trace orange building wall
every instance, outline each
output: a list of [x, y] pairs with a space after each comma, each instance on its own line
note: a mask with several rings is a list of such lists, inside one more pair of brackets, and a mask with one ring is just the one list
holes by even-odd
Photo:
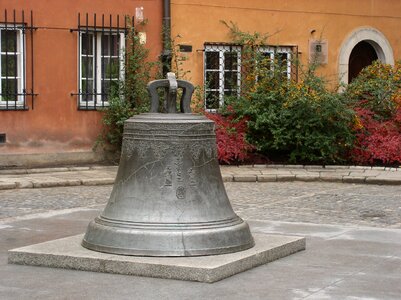
[[[289, 0], [254, 0], [250, 1], [236, 0], [172, 0], [172, 36], [180, 35], [179, 43], [192, 45], [194, 49], [192, 53], [185, 54], [188, 59], [183, 67], [191, 71], [187, 78], [198, 84], [203, 84], [203, 52], [196, 50], [203, 50], [205, 42], [231, 42], [229, 31], [219, 20], [232, 21], [237, 24], [241, 31], [266, 33], [273, 34], [268, 40], [268, 44], [275, 45], [295, 45], [299, 46], [300, 57], [304, 64], [308, 62], [309, 39], [324, 39], [328, 41], [328, 64], [320, 67], [320, 72], [334, 82], [338, 83], [338, 56], [342, 44], [349, 34], [359, 27], [369, 26], [375, 28], [385, 35], [393, 48], [394, 56], [396, 60], [401, 58], [401, 37], [399, 33], [401, 26], [401, 0], [395, 0]], [[315, 30], [314, 34], [310, 33]]]
[[[70, 0], [66, 1], [52, 0], [37, 0], [33, 1], [11, 0], [0, 0], [0, 14], [4, 14], [4, 9], [8, 9], [9, 17], [15, 8], [18, 16], [23, 9], [27, 20], [32, 9], [34, 18], [34, 26], [39, 28], [34, 32], [34, 71], [35, 93], [39, 93], [35, 100], [34, 110], [29, 96], [27, 103], [30, 109], [26, 111], [0, 111], [0, 133], [7, 133], [7, 144], [0, 147], [0, 153], [14, 153], [57, 152], [86, 149], [91, 149], [101, 130], [101, 111], [78, 111], [77, 97], [70, 94], [78, 91], [78, 33], [69, 30], [78, 27], [77, 17], [80, 12], [82, 21], [85, 14], [89, 13], [90, 21], [96, 12], [99, 26], [101, 14], [105, 14], [106, 21], [111, 13], [114, 19], [118, 13], [123, 24], [123, 15], [135, 16], [135, 7], [144, 7], [144, 15], [149, 21], [145, 29], [147, 36], [146, 46], [150, 49], [150, 59], [157, 60], [162, 50], [161, 40], [162, 6], [162, 0]], [[30, 41], [28, 40], [26, 53], [28, 69], [30, 66]], [[27, 82], [28, 92], [31, 86], [30, 79], [30, 70], [28, 70]]]

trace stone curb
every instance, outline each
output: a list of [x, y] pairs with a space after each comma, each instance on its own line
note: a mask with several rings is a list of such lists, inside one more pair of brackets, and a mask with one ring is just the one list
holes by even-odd
[[[397, 168], [371, 167], [349, 166], [313, 166], [291, 165], [250, 165], [246, 166], [222, 166], [222, 176], [224, 182], [291, 182], [295, 181], [306, 182], [329, 182], [358, 184], [401, 185], [401, 169]], [[15, 182], [7, 178], [4, 181], [0, 176], [0, 190], [18, 189], [27, 188], [41, 188], [71, 186], [79, 186], [112, 185], [116, 178], [110, 174], [101, 174], [102, 170], [112, 172], [117, 172], [118, 166], [86, 166], [82, 167], [47, 168], [37, 169], [0, 170], [0, 175], [24, 175], [22, 179], [15, 178]], [[84, 175], [82, 179], [78, 174], [76, 179], [66, 179], [62, 178], [61, 172], [79, 172], [81, 171], [97, 171], [97, 177], [91, 178]], [[56, 173], [60, 178], [29, 178], [30, 174], [34, 175], [40, 173]], [[373, 176], [368, 172], [372, 170], [383, 173], [377, 176]], [[270, 171], [262, 172], [262, 169], [271, 170], [271, 175]], [[277, 170], [279, 174], [274, 174]]]
[[95, 166], [73, 167], [65, 167], [47, 168], [43, 168], [21, 169], [6, 169], [0, 170], [0, 175], [22, 175], [31, 174], [48, 173], [69, 172], [81, 171], [100, 170], [113, 170], [113, 169], [117, 170], [119, 166], [99, 166], [93, 165]]

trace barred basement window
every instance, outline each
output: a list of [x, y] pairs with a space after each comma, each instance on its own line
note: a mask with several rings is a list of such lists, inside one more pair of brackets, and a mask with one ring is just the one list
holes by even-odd
[[110, 93], [118, 91], [120, 81], [124, 80], [124, 54], [126, 30], [126, 21], [124, 21], [124, 27], [119, 27], [120, 19], [118, 15], [115, 19], [113, 28], [113, 19], [111, 15], [106, 26], [104, 15], [101, 16], [101, 25], [97, 25], [96, 16], [94, 13], [92, 26], [89, 26], [88, 19], [88, 14], [86, 14], [86, 21], [85, 25], [81, 26], [80, 21], [80, 15], [78, 15], [78, 29], [73, 31], [79, 31], [79, 69], [78, 94], [78, 107], [85, 110], [96, 109], [109, 106]]
[[240, 91], [241, 73], [241, 46], [223, 45], [205, 45], [204, 57], [205, 65], [204, 77], [205, 87], [205, 106], [206, 110], [213, 111], [217, 110], [223, 103], [225, 96], [239, 96]]

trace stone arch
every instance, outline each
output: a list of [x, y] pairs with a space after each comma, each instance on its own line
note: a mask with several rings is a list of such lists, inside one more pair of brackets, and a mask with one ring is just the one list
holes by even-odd
[[352, 51], [357, 44], [363, 41], [369, 43], [373, 47], [377, 54], [378, 59], [382, 62], [388, 64], [394, 65], [394, 57], [392, 48], [389, 42], [385, 36], [381, 32], [374, 28], [368, 27], [363, 27], [355, 30], [346, 38], [341, 47], [339, 55], [339, 63], [338, 67], [339, 73], [339, 80], [343, 83], [348, 84], [349, 59]]

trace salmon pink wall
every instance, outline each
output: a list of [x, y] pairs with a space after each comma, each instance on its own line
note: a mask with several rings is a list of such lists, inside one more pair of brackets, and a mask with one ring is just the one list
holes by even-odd
[[[148, 22], [145, 28], [147, 39], [146, 45], [150, 50], [150, 60], [157, 60], [162, 50], [161, 40], [162, 20], [162, 0], [70, 0], [66, 1], [52, 0], [37, 0], [33, 1], [11, 0], [0, 0], [0, 20], [4, 19], [4, 9], [8, 9], [9, 17], [15, 8], [17, 15], [24, 9], [26, 19], [32, 9], [34, 18], [34, 25], [38, 29], [33, 33], [34, 43], [34, 91], [39, 94], [35, 99], [34, 110], [29, 96], [27, 103], [30, 110], [22, 111], [0, 111], [0, 133], [7, 133], [7, 144], [0, 147], [0, 153], [63, 151], [82, 149], [90, 149], [101, 131], [101, 111], [78, 111], [77, 97], [70, 94], [78, 91], [78, 33], [69, 30], [78, 26], [77, 15], [81, 12], [81, 21], [87, 12], [91, 21], [95, 12], [100, 26], [100, 16], [105, 13], [106, 21], [111, 13], [114, 19], [119, 13], [121, 24], [124, 15], [134, 16], [136, 7], [144, 7], [144, 15]], [[30, 90], [30, 40], [27, 34], [27, 86]]]

